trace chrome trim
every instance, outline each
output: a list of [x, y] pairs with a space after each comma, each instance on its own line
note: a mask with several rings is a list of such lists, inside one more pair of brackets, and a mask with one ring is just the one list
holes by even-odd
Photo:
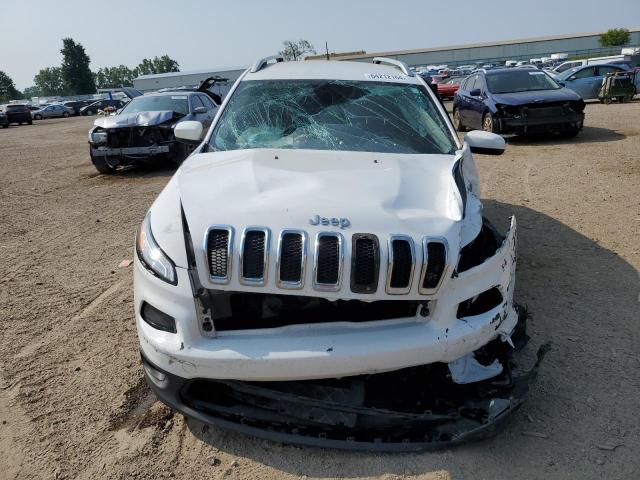
[[[242, 285], [251, 286], [263, 286], [266, 284], [268, 271], [268, 262], [270, 251], [270, 231], [267, 227], [255, 226], [250, 226], [245, 228], [242, 234], [239, 253], [239, 271], [238, 273], [239, 281]], [[243, 275], [243, 263], [245, 242], [247, 233], [252, 232], [253, 231], [263, 232], [265, 235], [265, 242], [263, 260], [263, 276], [257, 279], [249, 278], [245, 278]]]
[[252, 66], [249, 73], [255, 73], [262, 69], [266, 65], [267, 65], [269, 61], [274, 60], [278, 63], [283, 62], [284, 58], [280, 55], [271, 55], [273, 56], [268, 56], [257, 60]]
[[[342, 235], [336, 232], [320, 232], [316, 235], [314, 249], [313, 289], [320, 291], [339, 291], [341, 287], [343, 274], [344, 254], [344, 239]], [[337, 283], [333, 284], [317, 283], [317, 276], [319, 244], [319, 239], [326, 236], [338, 237], [339, 259]]]
[[[435, 294], [440, 287], [449, 270], [448, 257], [449, 248], [446, 238], [442, 237], [424, 237], [422, 241], [423, 257], [422, 262], [421, 273], [418, 286], [418, 293], [424, 295]], [[427, 245], [432, 242], [438, 242], [444, 245], [445, 259], [444, 257], [445, 265], [442, 274], [438, 283], [435, 288], [429, 289], [422, 287], [428, 266], [428, 252]]]
[[410, 70], [409, 66], [406, 63], [396, 59], [384, 57], [374, 57], [372, 61], [375, 64], [385, 64], [393, 66], [401, 70], [406, 76], [411, 77], [415, 76], [414, 72]]
[[[231, 277], [233, 260], [233, 250], [234, 228], [228, 225], [210, 225], [204, 235], [203, 248], [205, 264], [208, 274], [208, 278], [211, 283], [224, 285], [229, 283]], [[215, 276], [211, 275], [211, 270], [209, 260], [208, 239], [209, 235], [212, 230], [224, 230], [228, 232], [227, 251], [227, 261], [226, 276]]]
[[[416, 259], [415, 248], [413, 240], [410, 236], [397, 234], [395, 235], [391, 235], [388, 240], [388, 257], [387, 276], [385, 290], [387, 294], [396, 295], [402, 295], [407, 294], [410, 292], [413, 281]], [[409, 280], [407, 287], [403, 288], [391, 288], [391, 282], [394, 264], [393, 253], [393, 242], [397, 240], [409, 242], [411, 254], [411, 268]]]
[[[286, 229], [280, 232], [278, 241], [276, 263], [276, 284], [279, 288], [286, 289], [301, 289], [304, 287], [306, 271], [307, 249], [307, 234], [304, 230]], [[280, 272], [282, 248], [282, 242], [285, 234], [297, 234], [301, 236], [302, 242], [301, 269], [301, 276], [299, 282], [283, 281], [280, 278]]]

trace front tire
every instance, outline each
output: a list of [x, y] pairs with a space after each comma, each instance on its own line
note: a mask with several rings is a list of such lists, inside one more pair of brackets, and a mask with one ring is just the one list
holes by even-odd
[[63, 115], [61, 115], [65, 118], [67, 118], [71, 115], [67, 112], [63, 112]]
[[493, 120], [493, 118], [490, 112], [488, 112], [483, 116], [482, 125], [482, 130], [487, 132], [494, 133], [495, 133], [495, 128]]
[[452, 118], [453, 116], [453, 125], [456, 131], [460, 132], [464, 132], [465, 128], [461, 121], [460, 114], [457, 108], [453, 110]]
[[40, 115], [36, 115], [35, 114], [34, 119], [39, 120], [43, 119], [42, 118], [42, 116]]
[[91, 160], [93, 164], [97, 171], [103, 174], [111, 175], [116, 172], [116, 168], [110, 165], [106, 161], [106, 156], [94, 156], [90, 154]]

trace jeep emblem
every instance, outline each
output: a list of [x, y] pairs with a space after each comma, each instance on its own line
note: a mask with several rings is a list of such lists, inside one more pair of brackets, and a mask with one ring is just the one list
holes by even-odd
[[327, 217], [323, 217], [316, 215], [309, 219], [309, 223], [314, 226], [320, 225], [327, 226], [332, 226], [339, 227], [343, 229], [350, 227], [351, 225], [350, 221], [346, 218]]

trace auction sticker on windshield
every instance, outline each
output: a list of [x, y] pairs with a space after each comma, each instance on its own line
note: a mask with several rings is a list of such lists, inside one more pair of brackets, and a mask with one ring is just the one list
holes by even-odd
[[373, 73], [368, 73], [364, 75], [366, 79], [370, 80], [383, 81], [388, 81], [395, 82], [399, 81], [406, 82], [410, 79], [406, 75], [400, 74]]
[[171, 96], [171, 99], [176, 100], [186, 100], [187, 98], [186, 94], [185, 96]]

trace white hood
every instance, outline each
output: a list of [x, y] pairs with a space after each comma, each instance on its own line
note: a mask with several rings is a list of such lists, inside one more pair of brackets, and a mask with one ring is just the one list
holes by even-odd
[[[249, 226], [269, 227], [275, 239], [281, 229], [303, 229], [313, 238], [319, 231], [341, 231], [348, 244], [352, 233], [373, 233], [384, 243], [391, 234], [411, 235], [418, 244], [424, 236], [441, 236], [447, 238], [450, 248], [457, 248], [460, 241], [461, 204], [451, 171], [456, 158], [452, 155], [411, 155], [327, 151], [258, 149], [199, 154], [188, 159], [177, 174], [180, 197], [193, 240], [200, 272], [204, 272], [203, 238], [210, 225], [229, 225], [235, 228], [237, 245], [243, 229]], [[350, 226], [343, 229], [334, 226], [312, 225], [309, 220], [316, 215], [323, 217], [348, 219]]]
[[126, 114], [107, 116], [94, 120], [94, 126], [108, 129], [139, 126], [151, 126], [160, 124], [173, 119], [174, 111], [148, 111], [146, 112], [134, 112]]

